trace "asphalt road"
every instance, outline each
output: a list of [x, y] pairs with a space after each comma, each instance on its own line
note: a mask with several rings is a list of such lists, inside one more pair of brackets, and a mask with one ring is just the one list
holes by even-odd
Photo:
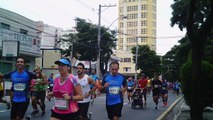
[[[156, 120], [178, 97], [172, 93], [169, 93], [169, 95], [168, 106], [166, 107], [163, 106], [162, 100], [159, 100], [158, 110], [155, 109], [155, 107], [154, 103], [152, 99], [152, 95], [148, 95], [147, 100], [147, 105], [142, 109], [138, 109], [140, 108], [135, 109], [131, 108], [131, 103], [128, 103], [127, 97], [125, 97], [124, 104], [122, 112], [122, 118], [121, 116], [120, 120]], [[96, 98], [93, 105], [90, 105], [88, 114], [90, 111], [92, 114], [92, 120], [108, 120], [107, 115], [107, 113], [105, 107], [105, 95], [101, 95]], [[46, 112], [45, 116], [41, 117], [41, 112], [40, 110], [39, 114], [32, 118], [32, 120], [46, 120], [50, 119], [51, 109], [53, 105], [53, 100], [51, 101], [46, 101]], [[7, 110], [5, 105], [4, 104], [0, 104], [0, 119], [3, 120], [9, 120], [10, 118], [10, 110]], [[26, 115], [30, 114], [32, 111], [32, 109], [31, 104], [28, 108]]]

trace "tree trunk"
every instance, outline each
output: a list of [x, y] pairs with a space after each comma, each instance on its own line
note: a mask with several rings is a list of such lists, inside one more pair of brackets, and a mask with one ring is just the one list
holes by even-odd
[[200, 44], [201, 39], [200, 39], [196, 42], [192, 43], [192, 81], [193, 79], [192, 83], [191, 92], [192, 90], [191, 97], [191, 102], [190, 107], [191, 109], [190, 114], [191, 120], [203, 120], [203, 102], [201, 96], [202, 93], [200, 92], [202, 87], [200, 87], [201, 75], [201, 69], [202, 53], [202, 44]]

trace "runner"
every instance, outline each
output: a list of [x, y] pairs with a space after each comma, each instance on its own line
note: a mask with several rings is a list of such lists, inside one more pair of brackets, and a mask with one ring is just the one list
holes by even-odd
[[[78, 101], [79, 111], [79, 120], [86, 120], [88, 119], [87, 116], [88, 111], [91, 98], [91, 96], [90, 96], [97, 88], [95, 81], [90, 77], [86, 74], [85, 73], [85, 69], [84, 64], [80, 63], [77, 66], [77, 71], [78, 69], [77, 74], [78, 74], [76, 78], [77, 78], [78, 83], [80, 83], [83, 93], [84, 97], [84, 100], [82, 101]], [[90, 85], [91, 85], [95, 86], [90, 90]]]
[[119, 67], [119, 63], [117, 62], [112, 62], [110, 65], [110, 73], [107, 73], [104, 77], [102, 83], [103, 88], [101, 89], [106, 89], [103, 91], [106, 91], [106, 107], [108, 115], [108, 118], [111, 120], [119, 120], [119, 117], [121, 117], [121, 115], [123, 104], [123, 100], [124, 96], [122, 95], [126, 92], [127, 86], [127, 82], [122, 74], [118, 73]]
[[0, 78], [10, 79], [12, 83], [12, 87], [13, 95], [11, 102], [12, 102], [11, 113], [11, 114], [10, 118], [13, 120], [21, 120], [23, 119], [28, 107], [30, 99], [30, 83], [31, 79], [36, 78], [36, 75], [29, 71], [25, 70], [25, 59], [22, 57], [18, 57], [16, 60], [16, 65], [17, 69], [6, 74], [0, 74]]
[[159, 79], [159, 77], [156, 73], [154, 76], [154, 80], [152, 82], [152, 86], [153, 96], [153, 100], [155, 104], [156, 104], [155, 109], [157, 109], [158, 101], [160, 93], [161, 87], [162, 87], [162, 83]]
[[[98, 84], [99, 80], [98, 76], [96, 74], [96, 70], [94, 69], [91, 70], [91, 74], [90, 76], [95, 82], [96, 84], [97, 82], [96, 86]], [[97, 92], [97, 88], [95, 91], [91, 93], [91, 97], [92, 99], [91, 103], [93, 106], [94, 100], [96, 97], [96, 92], [97, 94], [96, 90]], [[91, 90], [95, 87], [94, 86], [93, 84], [90, 84], [90, 88]]]
[[128, 77], [127, 88], [127, 95], [129, 103], [132, 101], [132, 93], [135, 87], [135, 84], [132, 77], [130, 77], [129, 79]]
[[181, 86], [178, 80], [174, 83], [174, 90], [177, 96], [179, 96], [180, 88]]
[[40, 115], [44, 116], [45, 112], [45, 104], [46, 90], [46, 86], [48, 82], [46, 75], [42, 73], [42, 71], [40, 67], [36, 67], [35, 71], [37, 76], [37, 79], [34, 79], [35, 85], [33, 87], [32, 96], [31, 98], [32, 102], [32, 106], [34, 110], [34, 111], [30, 114], [34, 116], [39, 113], [39, 111], [37, 105], [37, 103], [40, 107], [42, 111], [42, 114]]
[[52, 73], [51, 73], [48, 79], [48, 93], [51, 92], [52, 92], [53, 86], [53, 78], [54, 74]]
[[167, 106], [168, 94], [168, 83], [167, 82], [163, 77], [162, 82], [162, 90], [161, 91], [162, 99], [164, 106]]
[[142, 72], [141, 77], [138, 82], [139, 88], [143, 89], [142, 90], [142, 94], [144, 97], [144, 104], [146, 107], [147, 93], [147, 88], [148, 80], [146, 78], [144, 72], [143, 74]]
[[50, 97], [54, 96], [55, 97], [54, 106], [52, 110], [51, 116], [51, 120], [78, 120], [78, 109], [77, 101], [83, 100], [83, 97], [81, 88], [80, 84], [77, 83], [77, 81], [73, 75], [68, 72], [70, 68], [71, 64], [69, 59], [65, 58], [62, 58], [54, 63], [58, 65], [59, 72], [60, 74], [54, 77], [54, 82], [53, 91], [47, 94], [47, 98], [50, 99]]

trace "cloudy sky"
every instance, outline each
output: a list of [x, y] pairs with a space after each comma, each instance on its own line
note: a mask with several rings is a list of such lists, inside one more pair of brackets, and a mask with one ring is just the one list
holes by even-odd
[[[17, 13], [35, 21], [43, 21], [47, 24], [54, 26], [59, 27], [66, 29], [73, 27], [75, 23], [74, 19], [77, 17], [89, 20], [96, 25], [98, 22], [98, 10], [99, 4], [103, 5], [113, 5], [111, 6], [117, 5], [114, 7], [102, 7], [101, 18], [101, 24], [112, 29], [117, 29], [117, 21], [115, 21], [118, 17], [118, 0], [0, 0], [0, 7]], [[185, 32], [180, 31], [177, 26], [171, 28], [170, 23], [171, 14], [172, 10], [171, 10], [170, 6], [173, 2], [173, 0], [157, 0], [157, 54], [164, 55], [168, 51], [175, 45], [180, 38], [175, 36], [184, 36]]]

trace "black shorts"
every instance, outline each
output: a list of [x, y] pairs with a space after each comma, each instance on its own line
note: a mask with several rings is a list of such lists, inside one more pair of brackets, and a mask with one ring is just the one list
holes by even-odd
[[[4, 95], [4, 90], [0, 90], [0, 98], [2, 98]], [[2, 99], [0, 99], [0, 100], [1, 100]]]
[[16, 118], [18, 115], [20, 119], [23, 119], [28, 107], [29, 103], [29, 101], [25, 102], [12, 102], [11, 113], [11, 119], [16, 119]]
[[133, 89], [127, 89], [127, 92], [131, 92], [129, 93], [133, 92]]
[[160, 92], [159, 90], [155, 90], [157, 91], [153, 91], [153, 96], [158, 96], [159, 98]]
[[79, 115], [83, 117], [87, 117], [88, 110], [90, 102], [85, 102], [87, 103], [78, 103], [79, 111]]
[[57, 113], [52, 110], [50, 111], [52, 111], [51, 116], [51, 117], [56, 118], [62, 120], [78, 120], [78, 112], [71, 113], [67, 114], [61, 114]]
[[112, 120], [114, 116], [121, 117], [121, 113], [123, 105], [123, 103], [118, 103], [120, 104], [110, 105], [106, 105], [107, 112], [108, 114], [108, 118], [111, 120]]
[[33, 95], [36, 99], [40, 99], [41, 101], [45, 101], [46, 95], [46, 91], [44, 90], [42, 91], [33, 91], [32, 93], [32, 97]]

